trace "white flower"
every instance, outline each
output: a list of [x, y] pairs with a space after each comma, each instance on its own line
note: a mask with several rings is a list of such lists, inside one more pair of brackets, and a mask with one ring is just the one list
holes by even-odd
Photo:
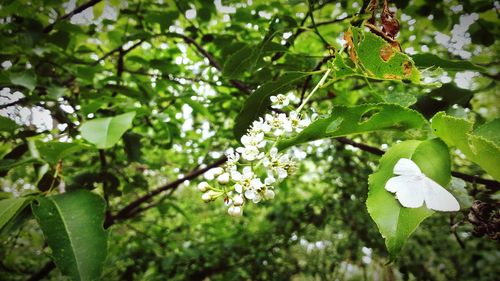
[[287, 168], [290, 162], [289, 156], [285, 154], [279, 154], [277, 149], [278, 148], [274, 147], [270, 150], [268, 157], [264, 158], [263, 163], [264, 167], [266, 167], [268, 172], [268, 176], [272, 176], [275, 172], [277, 174], [278, 178], [283, 179], [287, 177], [288, 173]]
[[246, 147], [253, 147], [260, 148], [264, 147], [266, 143], [264, 139], [264, 133], [260, 132], [262, 133], [252, 134], [247, 134], [242, 136], [241, 139], [241, 143]]
[[285, 113], [282, 113], [278, 114], [273, 114], [275, 115], [267, 114], [265, 116], [265, 120], [269, 125], [274, 136], [281, 136], [286, 131], [291, 131], [291, 124], [287, 117]]
[[262, 132], [265, 133], [269, 133], [271, 129], [270, 125], [261, 118], [260, 118], [257, 120], [253, 121], [253, 122], [249, 130], [249, 134], [257, 134]]
[[264, 182], [266, 186], [269, 186], [276, 182], [276, 180], [272, 174], [270, 175], [268, 175], [268, 176], [265, 180]]
[[[256, 197], [253, 194], [263, 188], [264, 184], [262, 183], [260, 178], [256, 177], [250, 166], [249, 168], [248, 166], [243, 168], [243, 173], [239, 173], [238, 171], [231, 171], [231, 177], [236, 183], [234, 186], [235, 191], [240, 194], [244, 193], [245, 197], [248, 199], [252, 200]], [[252, 192], [246, 192], [250, 190]]]
[[264, 155], [264, 153], [259, 151], [259, 150], [257, 147], [253, 146], [249, 146], [247, 147], [239, 147], [235, 150], [240, 153], [241, 153], [241, 157], [246, 160], [249, 161], [253, 161], [257, 159], [261, 159]]
[[272, 103], [272, 107], [275, 108], [280, 109], [289, 105], [290, 101], [289, 101], [288, 97], [282, 94], [278, 94], [277, 96], [271, 96], [270, 99]]
[[240, 154], [236, 152], [232, 151], [228, 153], [226, 153], [227, 160], [225, 166], [226, 164], [226, 168], [228, 171], [236, 169], [236, 166], [240, 158]]
[[222, 174], [217, 177], [217, 181], [221, 184], [227, 184], [229, 182], [230, 178], [230, 174], [226, 172]]
[[289, 118], [291, 126], [291, 128], [297, 132], [297, 133], [301, 131], [302, 131], [303, 128], [308, 126], [311, 122], [309, 118], [307, 116], [301, 119], [301, 116], [295, 111], [291, 111], [289, 114]]
[[244, 198], [240, 195], [235, 195], [233, 199], [233, 202], [234, 206], [240, 206], [244, 204]]
[[238, 206], [230, 206], [228, 209], [228, 214], [234, 217], [240, 217], [242, 214], [242, 208]]
[[245, 197], [250, 200], [251, 200], [255, 203], [259, 203], [261, 200], [261, 195], [257, 192], [259, 191], [252, 189], [250, 189], [245, 191]]
[[205, 181], [201, 182], [198, 185], [198, 190], [201, 192], [205, 192], [209, 189], [210, 185]]

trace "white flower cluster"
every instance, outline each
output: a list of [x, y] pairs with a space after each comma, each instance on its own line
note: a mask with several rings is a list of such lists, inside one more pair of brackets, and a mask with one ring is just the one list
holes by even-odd
[[[275, 197], [274, 186], [277, 182], [284, 179], [295, 172], [298, 166], [290, 155], [278, 152], [276, 145], [280, 138], [299, 132], [311, 122], [309, 118], [301, 118], [298, 112], [292, 111], [287, 115], [283, 113], [266, 114], [265, 117], [253, 122], [246, 135], [241, 137], [242, 146], [230, 151], [226, 155], [228, 159], [224, 166], [211, 169], [205, 175], [206, 180], [215, 180], [214, 185], [204, 181], [198, 185], [199, 192], [203, 192], [202, 198], [206, 203], [223, 196], [225, 203], [229, 206], [228, 213], [237, 217], [242, 215], [243, 207], [247, 201], [258, 203], [264, 200], [270, 200]], [[272, 108], [283, 108], [289, 105], [288, 97], [281, 95], [271, 96]]]

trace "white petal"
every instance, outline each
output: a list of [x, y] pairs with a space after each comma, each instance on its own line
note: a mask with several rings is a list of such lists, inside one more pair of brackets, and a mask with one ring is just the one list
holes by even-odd
[[242, 178], [242, 174], [239, 172], [235, 170], [234, 170], [232, 171], [231, 172], [231, 178], [235, 181], [240, 181]]
[[252, 199], [253, 203], [259, 203], [261, 201], [261, 197], [260, 195], [256, 193], [254, 198]]
[[416, 163], [409, 159], [405, 158], [401, 158], [396, 164], [394, 167], [394, 174], [399, 175], [418, 175], [422, 174], [420, 169], [419, 168], [416, 164]]
[[269, 200], [274, 198], [275, 196], [275, 194], [273, 190], [267, 189], [264, 194], [264, 196], [266, 199], [270, 199]]
[[278, 177], [279, 178], [283, 179], [287, 177], [288, 175], [286, 170], [282, 168], [279, 168], [277, 169]]
[[423, 185], [426, 183], [422, 180], [417, 180], [414, 178], [407, 177], [407, 181], [402, 184], [398, 186], [396, 193], [396, 197], [402, 206], [409, 208], [417, 208], [422, 206], [424, 202], [423, 189]]
[[245, 191], [245, 194], [244, 194], [246, 198], [251, 200], [255, 198], [256, 194], [254, 190], [249, 190]]
[[270, 99], [273, 103], [277, 101], [277, 96], [271, 96]]
[[457, 211], [460, 209], [460, 205], [454, 196], [448, 191], [440, 185], [431, 179], [425, 176], [424, 180], [424, 189], [423, 193], [425, 200], [426, 206], [430, 209], [438, 211]]
[[243, 190], [242, 185], [239, 184], [235, 184], [234, 188], [236, 192], [241, 194]]
[[247, 166], [243, 168], [243, 178], [248, 179], [252, 178], [254, 174], [251, 167]]

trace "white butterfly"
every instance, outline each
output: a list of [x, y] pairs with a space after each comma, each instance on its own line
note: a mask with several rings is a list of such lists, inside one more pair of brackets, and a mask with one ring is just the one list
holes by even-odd
[[417, 208], [422, 206], [425, 200], [427, 208], [437, 211], [458, 211], [460, 207], [458, 202], [453, 195], [444, 188], [421, 172], [416, 163], [409, 159], [401, 158], [394, 167], [394, 174], [399, 175], [389, 179], [384, 187], [388, 192], [396, 193], [396, 198], [398, 199], [402, 206], [409, 208]]

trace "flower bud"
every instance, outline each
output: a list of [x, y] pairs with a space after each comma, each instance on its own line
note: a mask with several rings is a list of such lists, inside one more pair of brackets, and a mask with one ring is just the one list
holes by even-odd
[[264, 197], [269, 200], [273, 199], [275, 196], [275, 194], [273, 190], [269, 189], [267, 189], [264, 194]]
[[208, 191], [202, 194], [202, 200], [205, 202], [209, 202], [214, 200], [222, 194], [222, 192], [215, 191], [211, 190]]
[[230, 206], [228, 209], [228, 214], [234, 217], [240, 217], [242, 214], [242, 208], [237, 206]]
[[243, 197], [241, 195], [237, 195], [233, 197], [233, 202], [234, 206], [239, 206], [243, 205], [244, 201]]
[[199, 186], [197, 187], [200, 192], [205, 192], [209, 189], [210, 185], [205, 181], [201, 182], [197, 185]]
[[226, 172], [222, 174], [217, 177], [217, 181], [221, 184], [227, 184], [229, 182], [230, 178], [230, 174]]
[[215, 176], [217, 176], [223, 173], [224, 172], [223, 168], [219, 167], [215, 167], [217, 168], [213, 168], [209, 171]]
[[210, 202], [212, 199], [211, 194], [208, 192], [206, 192], [202, 194], [202, 197], [201, 197], [204, 202]]

